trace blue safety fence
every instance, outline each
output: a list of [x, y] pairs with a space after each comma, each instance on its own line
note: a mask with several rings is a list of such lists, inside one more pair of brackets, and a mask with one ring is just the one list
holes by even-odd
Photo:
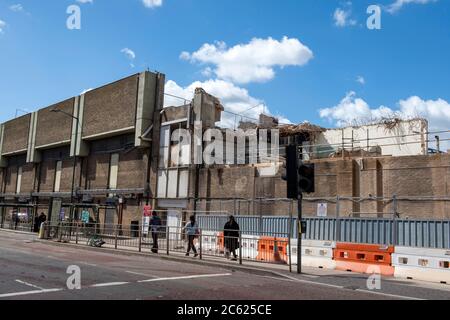
[[[450, 249], [450, 220], [413, 220], [391, 219], [357, 218], [324, 218], [308, 217], [303, 219], [307, 222], [307, 229], [303, 237], [310, 240], [334, 241], [373, 244], [445, 249]], [[281, 237], [287, 237], [296, 238], [297, 232], [297, 219], [283, 216], [235, 216], [243, 234], [266, 236], [277, 234]], [[197, 215], [198, 224], [203, 230], [216, 231], [222, 231], [228, 217], [221, 215]]]

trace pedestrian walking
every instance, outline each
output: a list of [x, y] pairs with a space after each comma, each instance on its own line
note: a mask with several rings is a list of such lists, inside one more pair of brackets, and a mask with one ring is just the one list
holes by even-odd
[[233, 254], [233, 256], [232, 260], [236, 262], [237, 258], [236, 249], [238, 249], [240, 245], [239, 240], [239, 230], [240, 230], [239, 226], [234, 217], [232, 214], [229, 218], [228, 222], [225, 224], [224, 229], [224, 240], [225, 254], [227, 259], [230, 259], [230, 255]]
[[158, 253], [158, 247], [159, 249], [158, 240], [159, 234], [162, 223], [160, 218], [157, 214], [157, 212], [153, 211], [152, 216], [150, 220], [150, 229], [153, 241], [152, 252], [154, 253]]
[[191, 248], [194, 253], [194, 257], [198, 256], [197, 250], [194, 243], [194, 240], [198, 237], [199, 233], [199, 228], [197, 223], [196, 222], [195, 216], [191, 216], [190, 218], [190, 222], [188, 222], [184, 228], [183, 228], [188, 238], [188, 246], [186, 256], [190, 255]]
[[43, 211], [39, 216], [35, 217], [34, 232], [39, 233], [42, 223], [46, 222], [47, 218]]

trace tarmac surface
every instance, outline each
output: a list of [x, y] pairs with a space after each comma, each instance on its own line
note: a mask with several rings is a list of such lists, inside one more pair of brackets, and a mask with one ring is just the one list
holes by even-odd
[[[416, 299], [439, 299], [450, 300], [450, 286], [382, 278], [381, 282], [382, 290], [368, 290], [367, 285], [367, 275], [312, 269], [305, 270], [306, 274], [300, 275], [290, 273], [281, 268], [251, 264], [242, 269], [236, 264], [230, 264], [227, 260], [207, 263], [191, 258], [171, 258], [134, 254], [129, 254], [100, 249], [92, 249], [84, 246], [60, 245], [38, 240], [35, 235], [29, 234], [8, 232], [0, 230], [0, 299], [47, 300], [229, 300], [379, 300]], [[69, 266], [74, 270], [79, 269], [81, 289], [72, 289], [77, 283], [72, 272], [68, 273]]]

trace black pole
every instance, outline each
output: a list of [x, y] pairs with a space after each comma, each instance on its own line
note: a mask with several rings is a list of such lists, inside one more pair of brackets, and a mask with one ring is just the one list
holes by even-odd
[[76, 126], [74, 144], [74, 149], [73, 172], [72, 180], [71, 195], [71, 211], [70, 215], [71, 215], [70, 221], [73, 221], [74, 217], [74, 201], [75, 181], [76, 172], [77, 158], [77, 147], [79, 120], [78, 116], [73, 118], [76, 120]]
[[301, 192], [299, 192], [298, 203], [298, 223], [297, 244], [297, 273], [300, 274], [302, 273], [302, 204], [303, 196]]

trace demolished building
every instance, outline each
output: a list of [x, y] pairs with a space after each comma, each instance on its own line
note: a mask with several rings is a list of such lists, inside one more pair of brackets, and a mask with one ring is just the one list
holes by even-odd
[[[198, 146], [194, 140], [181, 142], [172, 139], [173, 133], [181, 129], [194, 134], [197, 123], [202, 136], [207, 129], [225, 130], [217, 126], [224, 111], [219, 99], [198, 88], [190, 103], [180, 106], [163, 108], [165, 75], [144, 71], [0, 125], [0, 223], [10, 219], [12, 210], [25, 212], [31, 217], [44, 211], [53, 222], [59, 219], [79, 219], [82, 210], [88, 210], [95, 221], [104, 224], [119, 224], [127, 227], [141, 223], [144, 205], [159, 210], [168, 223], [177, 226], [193, 212], [202, 213], [284, 215], [295, 211], [295, 203], [286, 199], [286, 183], [281, 179], [284, 145], [295, 144], [301, 146], [303, 160], [316, 163], [316, 193], [308, 196], [304, 206], [305, 215], [316, 215], [317, 203], [328, 202], [328, 215], [335, 215], [336, 203], [330, 199], [343, 198], [339, 209], [342, 214], [351, 216], [369, 214], [379, 217], [393, 213], [393, 196], [399, 197], [395, 211], [401, 217], [450, 218], [449, 188], [450, 172], [448, 154], [428, 155], [428, 126], [426, 120], [418, 119], [339, 129], [326, 129], [306, 122], [298, 125], [282, 125], [273, 117], [261, 115], [259, 123], [241, 123], [239, 127], [242, 131], [255, 130], [245, 139], [260, 138], [260, 129], [268, 130], [269, 134], [262, 139], [269, 143], [275, 142], [279, 152], [279, 157], [258, 158], [258, 163], [226, 163], [210, 165], [192, 162]], [[419, 202], [410, 199], [425, 198]], [[246, 147], [246, 158], [250, 152]]]

